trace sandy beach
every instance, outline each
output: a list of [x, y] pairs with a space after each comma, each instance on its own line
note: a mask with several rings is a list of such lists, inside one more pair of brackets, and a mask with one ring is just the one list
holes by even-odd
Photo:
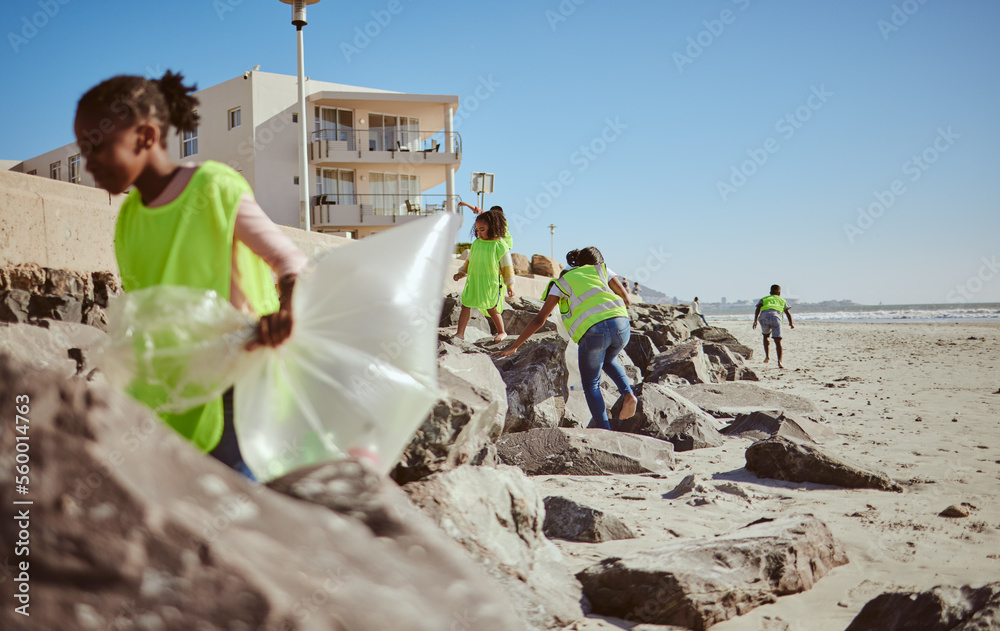
[[[575, 571], [608, 556], [651, 548], [653, 541], [722, 534], [762, 517], [809, 512], [825, 522], [844, 547], [851, 562], [832, 571], [813, 588], [712, 627], [720, 631], [783, 628], [778, 618], [793, 630], [842, 631], [867, 601], [887, 590], [924, 590], [940, 584], [977, 586], [1000, 578], [1000, 369], [1000, 322], [882, 324], [805, 322], [785, 332], [785, 370], [778, 369], [774, 358], [764, 365], [760, 336], [747, 321], [710, 321], [727, 329], [755, 352], [748, 365], [758, 373], [761, 386], [806, 397], [820, 406], [838, 437], [823, 444], [829, 451], [882, 471], [903, 485], [904, 493], [846, 489], [759, 479], [744, 470], [744, 450], [752, 441], [731, 438], [726, 446], [678, 453], [676, 471], [664, 478], [637, 476], [619, 478], [617, 485], [605, 477], [536, 478], [544, 494], [559, 492], [621, 516], [638, 528], [640, 539], [588, 544], [557, 541]], [[690, 473], [703, 484], [705, 504], [691, 505], [692, 493], [673, 500], [662, 497]], [[938, 515], [948, 506], [965, 504], [970, 514], [962, 519]]]

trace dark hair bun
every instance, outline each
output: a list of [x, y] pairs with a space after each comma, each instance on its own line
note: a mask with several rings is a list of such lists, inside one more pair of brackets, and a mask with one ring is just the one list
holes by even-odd
[[183, 85], [183, 76], [167, 70], [161, 79], [155, 81], [166, 102], [168, 112], [167, 116], [168, 122], [180, 131], [192, 132], [196, 130], [199, 121], [199, 117], [195, 110], [199, 103], [198, 99], [190, 95], [197, 90], [196, 85], [187, 86]]

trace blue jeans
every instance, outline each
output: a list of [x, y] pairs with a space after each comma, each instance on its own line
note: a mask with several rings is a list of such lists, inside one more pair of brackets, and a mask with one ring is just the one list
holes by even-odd
[[630, 323], [627, 317], [617, 317], [599, 322], [588, 329], [579, 342], [579, 365], [583, 389], [592, 417], [589, 427], [594, 428], [610, 429], [606, 406], [600, 390], [600, 378], [602, 368], [614, 382], [622, 396], [632, 392], [630, 384], [622, 366], [617, 360], [617, 356], [630, 339]]
[[256, 483], [256, 478], [244, 462], [237, 439], [234, 426], [234, 405], [233, 401], [234, 391], [232, 387], [223, 394], [223, 408], [224, 424], [223, 433], [219, 444], [208, 454]]

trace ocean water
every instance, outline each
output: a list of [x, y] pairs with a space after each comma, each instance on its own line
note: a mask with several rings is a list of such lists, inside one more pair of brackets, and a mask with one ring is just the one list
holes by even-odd
[[[789, 306], [795, 321], [898, 322], [951, 322], [974, 321], [1000, 321], [1000, 303], [979, 303], [951, 304], [892, 305], [861, 305], [839, 308], [803, 307]], [[706, 319], [753, 321], [753, 307], [748, 307], [747, 311], [731, 310], [706, 310]]]

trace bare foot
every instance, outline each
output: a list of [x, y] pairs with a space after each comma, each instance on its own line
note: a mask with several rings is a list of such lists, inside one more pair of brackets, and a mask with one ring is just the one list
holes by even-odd
[[620, 421], [630, 418], [634, 415], [637, 405], [637, 398], [632, 392], [625, 395], [622, 407], [618, 417]]
[[769, 361], [769, 357], [765, 356], [763, 363], [768, 363]]
[[493, 339], [493, 342], [500, 342], [506, 339], [508, 335], [504, 332], [499, 332], [501, 333], [496, 334]]
[[778, 366], [780, 369], [784, 369], [784, 367], [779, 361]]

